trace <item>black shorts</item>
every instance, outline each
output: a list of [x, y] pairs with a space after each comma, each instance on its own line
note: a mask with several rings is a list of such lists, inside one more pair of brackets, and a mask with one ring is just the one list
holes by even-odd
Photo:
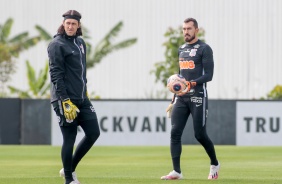
[[74, 121], [70, 123], [67, 122], [65, 117], [64, 114], [62, 103], [63, 102], [59, 100], [52, 103], [53, 108], [58, 118], [59, 125], [62, 126], [77, 126], [84, 121], [90, 120], [97, 119], [96, 111], [95, 110], [88, 98], [87, 99], [81, 100], [71, 100], [73, 104], [75, 104], [80, 111], [78, 114], [78, 115]]

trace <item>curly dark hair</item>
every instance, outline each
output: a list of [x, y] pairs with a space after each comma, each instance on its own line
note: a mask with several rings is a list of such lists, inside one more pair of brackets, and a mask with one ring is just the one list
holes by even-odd
[[[79, 24], [80, 23], [80, 19], [82, 18], [81, 14], [78, 11], [74, 10], [70, 10], [68, 11], [62, 15], [64, 17], [64, 21], [68, 18], [70, 18], [78, 20]], [[57, 31], [58, 34], [65, 34], [65, 30], [63, 25], [60, 25], [60, 26]], [[78, 36], [82, 36], [82, 32], [81, 25], [77, 30], [76, 35]]]

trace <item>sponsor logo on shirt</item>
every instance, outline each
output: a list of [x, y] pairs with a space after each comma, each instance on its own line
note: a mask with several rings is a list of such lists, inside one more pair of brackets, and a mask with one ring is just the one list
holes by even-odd
[[180, 60], [179, 63], [180, 69], [194, 69], [195, 68], [195, 64], [193, 60], [185, 61]]

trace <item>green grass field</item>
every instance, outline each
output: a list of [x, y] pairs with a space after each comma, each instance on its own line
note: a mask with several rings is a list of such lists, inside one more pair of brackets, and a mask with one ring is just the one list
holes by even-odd
[[[137, 183], [160, 184], [177, 183], [200, 184], [204, 183], [231, 184], [277, 184], [282, 183], [282, 147], [247, 147], [225, 146], [215, 146], [221, 166], [220, 174], [218, 180], [212, 181], [207, 180], [207, 176], [209, 171], [209, 161], [205, 152], [201, 146], [183, 146], [182, 157], [182, 171], [184, 176], [184, 180], [172, 181], [166, 181], [160, 180], [160, 177], [172, 170], [171, 164], [169, 147], [161, 146], [150, 146], [144, 147], [138, 146], [134, 147], [130, 146], [126, 146], [122, 147], [118, 146], [114, 147], [94, 146], [84, 159], [81, 162], [77, 169], [78, 178], [82, 184], [133, 184]], [[0, 146], [0, 184], [63, 184], [64, 180], [60, 178], [58, 173], [62, 166], [60, 158], [60, 147], [44, 146]]]

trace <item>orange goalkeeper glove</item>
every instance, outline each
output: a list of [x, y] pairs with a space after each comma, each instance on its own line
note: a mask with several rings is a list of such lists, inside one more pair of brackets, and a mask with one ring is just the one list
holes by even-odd
[[191, 89], [192, 88], [196, 86], [198, 84], [194, 81], [186, 81], [186, 89], [177, 94], [178, 96], [182, 96], [189, 92]]

